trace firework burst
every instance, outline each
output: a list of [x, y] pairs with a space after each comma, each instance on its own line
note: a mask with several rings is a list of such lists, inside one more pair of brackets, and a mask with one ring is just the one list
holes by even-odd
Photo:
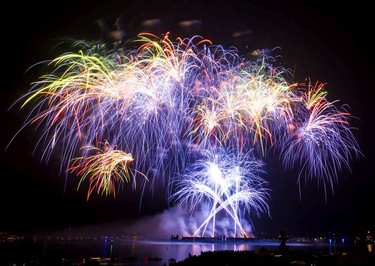
[[59, 147], [62, 169], [81, 178], [78, 187], [88, 180], [89, 184], [87, 199], [95, 192], [99, 195], [115, 196], [124, 185], [130, 183], [135, 189], [136, 179], [140, 178], [143, 194], [147, 186], [152, 193], [158, 188], [166, 192], [167, 199], [176, 204], [189, 207], [194, 212], [204, 205], [211, 208], [193, 235], [205, 235], [210, 225], [214, 236], [217, 217], [225, 216], [233, 221], [232, 235], [248, 235], [241, 222], [252, 214], [269, 213], [267, 202], [269, 198], [267, 183], [262, 175], [266, 173], [262, 161], [270, 150], [279, 151], [283, 166], [292, 169], [298, 168], [298, 181], [314, 179], [333, 190], [339, 172], [345, 167], [350, 169], [350, 160], [361, 154], [349, 123], [351, 116], [345, 109], [336, 107], [337, 101], [329, 102], [323, 84], [302, 86], [286, 81], [290, 72], [279, 66], [273, 67], [273, 58], [264, 56], [260, 60], [248, 61], [243, 58], [233, 49], [226, 49], [198, 36], [188, 39], [177, 38], [176, 42], [171, 41], [168, 34], [161, 38], [149, 33], [141, 33], [134, 42], [137, 48], [127, 50], [103, 51], [100, 46], [78, 41], [74, 47], [80, 47], [80, 51], [66, 53], [47, 63], [53, 70], [33, 83], [30, 91], [20, 98], [21, 106], [33, 106], [22, 128], [35, 123], [42, 133], [38, 144], [44, 149], [43, 158], [48, 161], [55, 150]]

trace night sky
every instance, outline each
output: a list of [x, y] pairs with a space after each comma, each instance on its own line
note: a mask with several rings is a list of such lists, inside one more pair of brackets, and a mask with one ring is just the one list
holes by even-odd
[[[94, 196], [87, 203], [85, 190], [76, 190], [79, 178], [71, 176], [67, 180], [59, 168], [59, 161], [53, 159], [47, 163], [40, 161], [40, 150], [33, 151], [40, 133], [34, 132], [32, 128], [26, 128], [5, 151], [6, 146], [20, 127], [27, 115], [26, 111], [16, 108], [8, 110], [12, 103], [30, 88], [30, 83], [35, 81], [41, 74], [33, 70], [25, 72], [30, 66], [44, 60], [52, 59], [65, 51], [54, 50], [57, 38], [67, 37], [97, 41], [101, 37], [94, 20], [104, 17], [113, 22], [122, 13], [128, 36], [134, 36], [142, 30], [141, 23], [149, 19], [157, 19], [162, 23], [154, 30], [158, 33], [171, 32], [172, 36], [189, 36], [197, 34], [225, 47], [236, 46], [241, 54], [248, 54], [256, 49], [280, 47], [279, 52], [284, 67], [294, 69], [294, 81], [303, 82], [306, 78], [327, 83], [328, 98], [350, 106], [350, 111], [356, 119], [351, 120], [356, 137], [365, 157], [350, 162], [352, 171], [345, 169], [341, 172], [333, 194], [329, 191], [326, 198], [322, 188], [314, 181], [301, 188], [300, 197], [296, 176], [290, 171], [285, 171], [275, 160], [269, 159], [267, 179], [272, 192], [269, 204], [272, 216], [252, 217], [256, 233], [267, 232], [273, 233], [283, 229], [291, 233], [306, 233], [315, 234], [336, 231], [348, 233], [375, 230], [374, 205], [374, 196], [375, 191], [373, 122], [374, 90], [373, 44], [370, 40], [374, 27], [372, 9], [368, 6], [341, 3], [337, 6], [328, 7], [325, 3], [303, 4], [299, 1], [255, 1], [146, 1], [76, 1], [53, 2], [49, 5], [29, 3], [25, 4], [11, 3], [9, 8], [3, 10], [2, 23], [2, 72], [1, 101], [3, 121], [1, 132], [2, 147], [1, 158], [0, 208], [1, 213], [0, 230], [19, 231], [55, 229], [115, 222], [155, 215], [162, 212], [167, 206], [163, 195], [146, 192], [140, 208], [139, 194], [127, 189], [114, 199]], [[201, 22], [191, 29], [181, 28], [178, 23], [185, 20], [196, 20]], [[248, 32], [247, 36], [240, 38], [232, 37], [234, 32]], [[11, 18], [5, 20], [4, 12]]]

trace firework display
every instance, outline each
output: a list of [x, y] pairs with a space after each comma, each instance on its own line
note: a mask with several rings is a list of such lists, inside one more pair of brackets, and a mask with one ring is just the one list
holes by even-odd
[[47, 63], [51, 71], [32, 84], [31, 89], [16, 101], [23, 107], [31, 105], [31, 111], [23, 127], [35, 124], [42, 133], [37, 144], [43, 151], [43, 159], [50, 160], [53, 153], [59, 153], [62, 168], [66, 173], [80, 178], [79, 186], [88, 181], [87, 201], [93, 195], [116, 196], [127, 183], [134, 188], [152, 192], [162, 187], [169, 202], [187, 208], [192, 212], [205, 212], [204, 216], [191, 234], [195, 236], [216, 235], [215, 231], [220, 219], [224, 217], [231, 221], [228, 233], [233, 236], [249, 236], [247, 225], [251, 214], [270, 213], [268, 203], [271, 191], [267, 188], [266, 167], [262, 160], [272, 151], [278, 154], [283, 167], [298, 172], [297, 183], [316, 180], [326, 190], [333, 189], [339, 173], [343, 168], [350, 169], [350, 160], [359, 156], [361, 152], [350, 125], [351, 115], [345, 105], [338, 106], [338, 101], [328, 101], [324, 83], [315, 82], [294, 83], [288, 81], [289, 70], [272, 64], [274, 58], [265, 56], [252, 61], [240, 56], [235, 49], [227, 49], [199, 36], [171, 41], [168, 34], [161, 38], [149, 33], [142, 33], [132, 42], [134, 48], [110, 51], [102, 50], [100, 46], [81, 42], [79, 52], [68, 52]]

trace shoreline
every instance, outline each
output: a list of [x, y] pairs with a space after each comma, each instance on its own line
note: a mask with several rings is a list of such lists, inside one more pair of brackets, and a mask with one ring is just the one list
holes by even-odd
[[269, 250], [264, 247], [259, 248], [261, 249], [249, 251], [235, 251], [231, 250], [219, 251], [207, 251], [203, 252], [198, 256], [190, 256], [184, 260], [174, 263], [173, 265], [183, 266], [210, 265], [221, 266], [262, 265], [312, 265], [316, 266], [331, 265], [339, 266], [345, 265], [371, 266], [375, 265], [375, 253], [361, 250], [330, 254], [319, 254], [298, 249], [299, 250], [290, 250], [283, 252]]
[[21, 264], [44, 266], [58, 264], [62, 266], [81, 265], [105, 265], [112, 266], [116, 265], [139, 266], [148, 266], [151, 262], [153, 266], [186, 265], [224, 265], [228, 266], [253, 265], [312, 265], [316, 266], [325, 265], [375, 265], [374, 252], [370, 252], [364, 244], [352, 245], [348, 243], [342, 246], [340, 241], [330, 245], [328, 241], [308, 242], [296, 242], [289, 239], [286, 243], [286, 249], [281, 252], [280, 247], [280, 241], [275, 239], [241, 239], [241, 241], [221, 241], [211, 242], [202, 240], [214, 240], [197, 238], [201, 241], [173, 240], [155, 240], [138, 239], [134, 240], [107, 237], [88, 240], [78, 238], [41, 239], [33, 241], [29, 239], [22, 239], [9, 242], [2, 242], [1, 247], [5, 253], [0, 256], [0, 265], [23, 265]]

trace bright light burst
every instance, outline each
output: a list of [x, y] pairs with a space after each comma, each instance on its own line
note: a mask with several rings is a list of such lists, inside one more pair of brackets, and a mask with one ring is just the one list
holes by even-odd
[[206, 235], [208, 228], [212, 228], [211, 236], [215, 236], [217, 217], [226, 216], [233, 221], [232, 235], [248, 236], [243, 224], [244, 219], [248, 221], [250, 214], [269, 213], [268, 205], [269, 191], [266, 187], [267, 183], [262, 176], [266, 173], [262, 161], [272, 149], [279, 152], [283, 165], [291, 169], [298, 167], [298, 181], [313, 179], [332, 189], [343, 167], [350, 169], [350, 159], [362, 155], [349, 123], [350, 113], [335, 106], [337, 101], [329, 102], [323, 84], [301, 86], [287, 81], [288, 71], [281, 67], [273, 67], [273, 57], [266, 57], [253, 61], [244, 59], [233, 49], [226, 49], [198, 36], [188, 39], [177, 38], [176, 42], [170, 41], [168, 33], [162, 39], [150, 33], [141, 33], [133, 43], [137, 48], [121, 51], [102, 51], [101, 46], [79, 42], [80, 51], [66, 53], [48, 63], [52, 70], [33, 84], [30, 91], [21, 97], [22, 107], [32, 105], [31, 111], [22, 128], [35, 123], [42, 131], [39, 143], [44, 150], [43, 157], [48, 161], [54, 151], [59, 150], [62, 169], [81, 178], [78, 187], [88, 179], [89, 183], [87, 199], [95, 192], [99, 195], [115, 196], [125, 183], [132, 183], [135, 190], [136, 179], [140, 178], [144, 188], [149, 187], [152, 194], [156, 188], [164, 189], [170, 202], [189, 207], [192, 213], [204, 205], [211, 209], [193, 235]]
[[[264, 187], [267, 183], [260, 175], [263, 171], [261, 162], [252, 157], [251, 154], [245, 155], [227, 154], [228, 151], [207, 151], [203, 158], [196, 161], [189, 166], [182, 178], [180, 182], [178, 182], [176, 191], [173, 197], [181, 206], [187, 206], [193, 213], [196, 208], [208, 205], [210, 210], [207, 216], [193, 234], [193, 236], [200, 235], [205, 235], [208, 224], [212, 221], [212, 232], [211, 236], [215, 238], [215, 223], [217, 215], [228, 217], [233, 220], [234, 228], [233, 226], [232, 236], [241, 236], [248, 237], [248, 233], [244, 229], [241, 222], [242, 217], [247, 217], [248, 212], [254, 211], [258, 216], [262, 212], [269, 213], [267, 201], [269, 197], [268, 190]], [[240, 232], [237, 234], [237, 227]]]

